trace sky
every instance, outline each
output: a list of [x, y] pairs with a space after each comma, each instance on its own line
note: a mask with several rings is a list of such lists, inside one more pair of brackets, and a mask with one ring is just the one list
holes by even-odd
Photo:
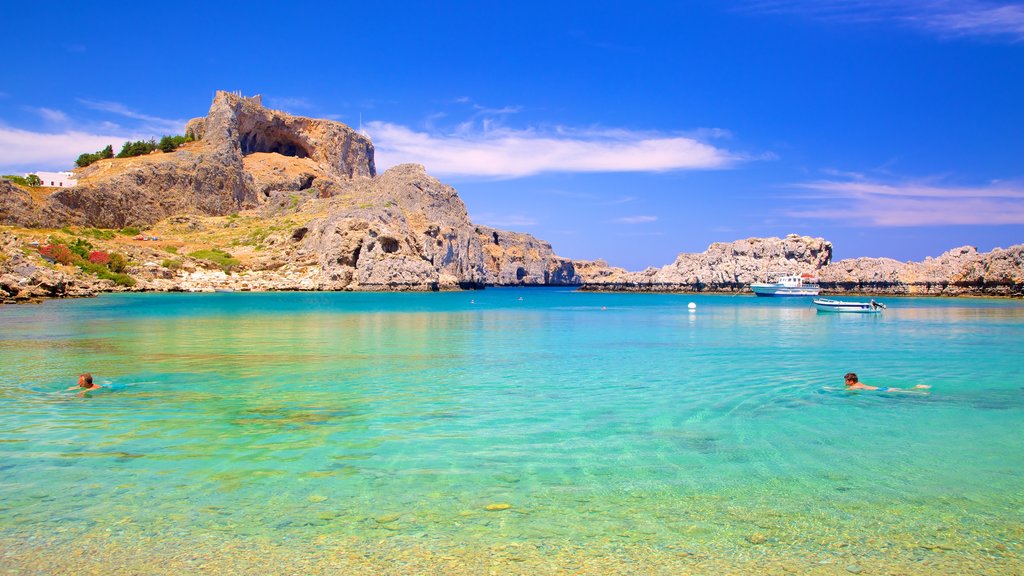
[[8, 25], [0, 36], [5, 72], [0, 80], [0, 174], [69, 169], [79, 154], [128, 140], [182, 133], [186, 120], [206, 114], [216, 89], [263, 95], [265, 105], [302, 116], [333, 119], [367, 131], [375, 145], [378, 172], [407, 161], [423, 164], [429, 173], [457, 189], [475, 223], [528, 233], [550, 242], [559, 256], [601, 260], [633, 270], [669, 264], [679, 252], [701, 252], [714, 242], [797, 233], [831, 240], [836, 259], [866, 256], [918, 260], [967, 244], [984, 251], [1024, 242], [1024, 3], [992, 0], [754, 0], [496, 2], [179, 2], [146, 3], [9, 2], [3, 7]]

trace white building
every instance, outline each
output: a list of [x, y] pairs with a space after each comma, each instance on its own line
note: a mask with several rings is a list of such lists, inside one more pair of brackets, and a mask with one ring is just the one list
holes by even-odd
[[77, 184], [77, 180], [72, 172], [49, 172], [39, 171], [37, 172], [24, 174], [27, 177], [34, 173], [40, 180], [43, 187], [72, 187]]

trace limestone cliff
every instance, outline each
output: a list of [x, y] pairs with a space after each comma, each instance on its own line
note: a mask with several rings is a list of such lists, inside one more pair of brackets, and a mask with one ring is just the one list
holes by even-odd
[[816, 271], [831, 261], [832, 245], [823, 239], [792, 234], [784, 238], [751, 238], [725, 243], [714, 243], [703, 253], [680, 253], [672, 264], [659, 268], [649, 268], [641, 272], [619, 273], [602, 270], [593, 278], [586, 281], [587, 287], [593, 289], [613, 289], [647, 291], [711, 291], [720, 292], [745, 291], [751, 282], [769, 281], [783, 275]]
[[[328, 192], [339, 183], [358, 177], [372, 177], [375, 173], [372, 142], [342, 123], [293, 116], [262, 107], [259, 97], [247, 98], [225, 92], [218, 92], [206, 117], [192, 120], [188, 125], [187, 133], [199, 139], [169, 153], [156, 152], [140, 157], [102, 160], [77, 171], [79, 186], [57, 190], [39, 206], [35, 218], [39, 225], [57, 227], [70, 224], [112, 228], [134, 225], [146, 226], [172, 215], [185, 213], [223, 215], [257, 207], [269, 197], [271, 188], [298, 189], [311, 188], [319, 178], [319, 188]], [[276, 158], [309, 159], [309, 177], [292, 182], [261, 178], [274, 169], [263, 170], [260, 161], [248, 162], [249, 156], [261, 154], [263, 159], [270, 153]], [[0, 223], [15, 223], [16, 219], [0, 215]]]
[[980, 254], [974, 247], [965, 246], [948, 251], [935, 258], [928, 258], [921, 262], [901, 262], [886, 258], [858, 258], [831, 262], [832, 244], [824, 239], [790, 235], [785, 238], [756, 238], [713, 244], [703, 253], [681, 253], [672, 264], [661, 268], [649, 268], [638, 273], [600, 266], [589, 269], [576, 262], [586, 290], [701, 292], [748, 292], [750, 283], [772, 280], [786, 274], [811, 273], [818, 275], [824, 294], [859, 293], [868, 294], [1020, 296], [1024, 290], [1024, 244]]
[[995, 295], [1019, 295], [1024, 287], [1024, 244], [1004, 249], [998, 248], [988, 253], [979, 253], [975, 247], [966, 246], [950, 250], [935, 258], [927, 258], [921, 262], [901, 262], [886, 258], [861, 258], [840, 260], [824, 267], [819, 274], [823, 288], [831, 292], [950, 295], [976, 294]]
[[477, 226], [475, 230], [485, 254], [484, 264], [488, 274], [488, 284], [500, 285], [575, 285], [580, 283], [573, 261], [556, 256], [550, 244], [527, 234], [504, 231], [484, 226]]

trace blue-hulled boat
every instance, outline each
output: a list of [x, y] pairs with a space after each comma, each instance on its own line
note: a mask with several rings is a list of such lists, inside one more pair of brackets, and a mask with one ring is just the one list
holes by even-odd
[[843, 301], [821, 298], [812, 300], [818, 311], [848, 313], [879, 313], [887, 307], [883, 304], [872, 299], [870, 302], [861, 302]]

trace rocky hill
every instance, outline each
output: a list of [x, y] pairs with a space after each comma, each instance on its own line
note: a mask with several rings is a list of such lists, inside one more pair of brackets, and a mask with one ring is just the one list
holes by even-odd
[[[22, 236], [43, 245], [54, 240], [48, 235], [33, 234], [30, 230], [65, 228], [56, 241], [72, 242], [81, 230], [140, 227], [161, 243], [143, 245], [150, 248], [185, 248], [185, 252], [171, 259], [171, 273], [152, 270], [162, 256], [145, 254], [142, 245], [125, 245], [121, 238], [108, 239], [112, 247], [148, 260], [150, 264], [131, 270], [138, 281], [134, 289], [172, 290], [176, 289], [435, 290], [510, 284], [578, 284], [571, 261], [555, 256], [550, 245], [531, 236], [473, 225], [457, 192], [428, 174], [421, 165], [399, 165], [377, 176], [371, 140], [341, 123], [293, 116], [262, 107], [261, 100], [218, 91], [207, 116], [189, 121], [186, 131], [195, 140], [170, 153], [157, 152], [136, 158], [102, 160], [78, 171], [79, 187], [57, 190], [41, 201], [12, 183], [0, 183], [0, 223], [23, 228]], [[243, 259], [231, 275], [217, 269], [206, 270], [201, 258], [194, 261], [184, 254], [205, 249], [229, 250]], [[95, 239], [89, 242], [101, 248], [106, 243]]]

